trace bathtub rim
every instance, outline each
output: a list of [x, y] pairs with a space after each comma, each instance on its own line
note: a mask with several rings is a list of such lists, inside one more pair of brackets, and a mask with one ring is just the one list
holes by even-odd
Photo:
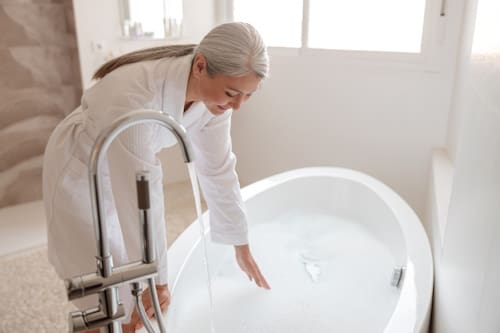
[[[429, 323], [433, 289], [433, 276], [434, 272], [432, 255], [427, 235], [419, 218], [412, 208], [396, 192], [379, 180], [365, 173], [351, 169], [326, 166], [319, 167], [308, 167], [290, 170], [275, 174], [245, 186], [241, 191], [244, 202], [264, 191], [294, 179], [312, 177], [327, 177], [340, 178], [359, 183], [372, 191], [383, 200], [398, 220], [405, 240], [407, 255], [407, 262], [411, 262], [416, 268], [412, 270], [419, 295], [423, 295], [417, 301], [417, 318], [414, 332], [421, 333], [427, 332]], [[179, 275], [191, 254], [196, 248], [201, 240], [196, 218], [173, 243], [168, 251], [168, 280], [172, 296], [174, 295]], [[209, 218], [208, 211], [204, 211], [203, 216], [206, 237], [209, 233]]]

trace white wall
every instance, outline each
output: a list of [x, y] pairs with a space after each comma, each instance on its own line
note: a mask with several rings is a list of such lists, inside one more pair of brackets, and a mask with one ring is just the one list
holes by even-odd
[[315, 165], [330, 165], [357, 169], [376, 177], [396, 190], [422, 216], [425, 200], [432, 148], [446, 145], [446, 134], [460, 30], [463, 1], [449, 2], [446, 17], [440, 18], [437, 11], [428, 15], [429, 25], [435, 33], [427, 36], [428, 56], [420, 64], [404, 65], [400, 60], [379, 61], [353, 53], [284, 54], [283, 50], [271, 49], [271, 77], [265, 82], [263, 87], [234, 117], [233, 133], [234, 149], [239, 158], [238, 169], [244, 184], [292, 168]]
[[456, 77], [454, 85], [450, 112], [448, 120], [447, 139], [446, 147], [447, 154], [452, 163], [455, 161], [458, 146], [459, 136], [459, 129], [462, 123], [462, 118], [464, 111], [464, 100], [466, 96], [463, 92], [463, 87], [465, 71], [463, 70], [469, 65], [471, 51], [474, 27], [476, 10], [475, 6], [475, 2], [468, 2], [467, 7], [464, 11], [463, 22], [461, 25], [461, 38], [460, 47], [458, 50], [458, 60], [456, 64]]
[[[496, 0], [473, 0], [468, 3], [468, 18], [465, 23], [463, 52], [467, 53], [470, 48], [470, 36], [474, 36], [472, 54], [460, 67], [462, 81], [457, 89], [457, 93], [454, 113], [460, 121], [450, 122], [450, 130], [454, 133], [448, 149], [455, 150], [455, 168], [449, 212], [437, 270], [434, 309], [434, 332], [443, 333], [467, 333], [472, 332], [495, 333], [500, 331], [500, 247], [500, 94], [500, 35], [496, 32], [500, 31], [500, 3]], [[474, 23], [476, 4], [477, 15]]]

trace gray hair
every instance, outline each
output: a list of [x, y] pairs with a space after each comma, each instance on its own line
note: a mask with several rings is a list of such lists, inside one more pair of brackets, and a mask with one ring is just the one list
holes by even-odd
[[231, 76], [242, 76], [253, 71], [259, 78], [267, 78], [269, 69], [269, 60], [266, 47], [260, 35], [256, 29], [248, 23], [238, 22], [232, 22], [219, 25], [212, 29], [202, 40], [199, 45], [190, 44], [188, 45], [170, 45], [151, 48], [135, 51], [118, 57], [109, 61], [100, 67], [94, 74], [93, 79], [100, 79], [112, 71], [124, 65], [144, 61], [160, 59], [170, 57], [179, 57], [195, 53], [200, 53], [204, 55], [207, 61], [207, 71], [210, 76], [221, 74]]
[[266, 47], [261, 36], [253, 26], [247, 23], [239, 22], [232, 22], [218, 25], [208, 33], [202, 40], [195, 51], [204, 55], [207, 60], [207, 71], [210, 76], [221, 74], [231, 76], [242, 76], [253, 71], [259, 78], [267, 78], [269, 70], [269, 59]]

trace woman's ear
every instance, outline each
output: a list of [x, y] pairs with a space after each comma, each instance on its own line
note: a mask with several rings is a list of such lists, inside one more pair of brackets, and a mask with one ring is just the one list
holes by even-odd
[[200, 53], [197, 53], [195, 57], [193, 63], [193, 74], [196, 78], [200, 78], [206, 71], [206, 65], [207, 67], [206, 59], [204, 55]]

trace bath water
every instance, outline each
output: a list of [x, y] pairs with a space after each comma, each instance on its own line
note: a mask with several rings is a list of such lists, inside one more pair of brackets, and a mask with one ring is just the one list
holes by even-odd
[[[209, 323], [215, 323], [218, 333], [280, 333], [383, 332], [396, 306], [400, 290], [390, 285], [392, 271], [395, 264], [395, 259], [389, 248], [379, 240], [363, 225], [354, 221], [312, 211], [290, 211], [268, 219], [254, 218], [249, 214], [250, 242], [253, 254], [263, 274], [271, 286], [271, 291], [259, 288], [249, 281], [236, 264], [230, 246], [209, 243], [210, 264], [212, 276], [210, 288], [214, 298], [209, 305], [205, 296], [206, 282], [195, 272], [200, 272], [199, 264], [203, 255], [202, 248], [192, 253], [193, 260], [183, 269], [189, 273], [179, 279], [175, 291], [181, 298], [173, 299], [167, 320], [170, 331], [178, 333], [210, 333]], [[211, 314], [206, 310], [209, 306], [213, 308]]]
[[204, 260], [207, 276], [207, 284], [209, 300], [210, 310], [210, 325], [211, 333], [215, 333], [214, 318], [214, 312], [213, 295], [211, 281], [211, 277], [208, 256], [206, 240], [204, 223], [202, 214], [201, 203], [201, 198], [194, 163], [190, 161], [187, 165], [194, 196], [195, 203], [198, 220], [200, 228], [200, 234], [202, 242], [204, 256]]

